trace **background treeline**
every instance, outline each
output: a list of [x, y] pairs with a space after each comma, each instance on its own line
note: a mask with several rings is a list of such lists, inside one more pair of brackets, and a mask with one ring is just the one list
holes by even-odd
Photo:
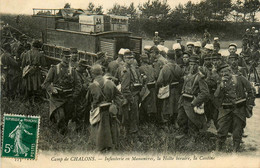
[[[102, 5], [97, 6], [93, 3], [90, 2], [86, 7], [87, 10], [94, 14], [102, 14], [104, 13], [129, 16], [129, 30], [136, 35], [147, 38], [151, 38], [154, 34], [155, 31], [159, 31], [161, 37], [167, 39], [173, 39], [177, 36], [188, 36], [192, 38], [201, 38], [205, 28], [208, 28], [209, 32], [214, 36], [218, 36], [222, 39], [241, 39], [245, 29], [254, 26], [259, 28], [260, 24], [258, 19], [256, 13], [260, 11], [260, 0], [203, 0], [198, 3], [196, 3], [189, 1], [185, 4], [180, 4], [172, 9], [167, 2], [167, 0], [149, 0], [142, 4], [136, 5], [132, 2], [129, 6], [114, 4], [112, 8], [104, 12]], [[23, 32], [28, 32], [30, 36], [39, 38], [40, 34], [39, 30], [43, 28], [41, 23], [36, 19], [32, 17], [24, 15], [7, 15], [1, 14], [1, 20], [19, 29]], [[66, 3], [64, 8], [74, 8], [68, 3]]]

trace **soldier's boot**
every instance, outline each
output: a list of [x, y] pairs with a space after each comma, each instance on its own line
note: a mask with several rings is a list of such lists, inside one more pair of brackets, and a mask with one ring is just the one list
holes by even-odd
[[222, 141], [218, 139], [216, 142], [216, 151], [222, 151], [223, 149], [223, 143], [224, 145], [223, 141]]
[[237, 153], [238, 151], [239, 153], [240, 146], [240, 142], [233, 142], [233, 152]]

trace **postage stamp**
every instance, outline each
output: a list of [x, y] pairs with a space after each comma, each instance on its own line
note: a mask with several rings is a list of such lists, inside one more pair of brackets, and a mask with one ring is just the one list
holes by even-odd
[[26, 116], [20, 115], [4, 114], [4, 118], [3, 120], [4, 122], [2, 142], [2, 157], [22, 158], [23, 159], [36, 159], [37, 149], [39, 131], [40, 117], [41, 116]]

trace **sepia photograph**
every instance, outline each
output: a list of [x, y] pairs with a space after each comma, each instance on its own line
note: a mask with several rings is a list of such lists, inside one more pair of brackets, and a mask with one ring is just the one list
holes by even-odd
[[53, 168], [130, 167], [231, 168], [260, 168], [260, 105], [260, 0], [131, 0], [127, 1], [113, 0], [44, 0], [0, 0], [0, 53], [1, 77], [0, 102], [1, 149], [0, 168]]

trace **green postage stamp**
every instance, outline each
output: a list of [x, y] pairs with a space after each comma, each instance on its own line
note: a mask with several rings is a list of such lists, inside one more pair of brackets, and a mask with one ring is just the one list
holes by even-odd
[[4, 120], [3, 118], [4, 124], [3, 130], [2, 145], [2, 157], [22, 158], [27, 159], [34, 159], [36, 158], [37, 150], [37, 146], [39, 130], [40, 118], [39, 116], [26, 116], [20, 115], [4, 114]]

